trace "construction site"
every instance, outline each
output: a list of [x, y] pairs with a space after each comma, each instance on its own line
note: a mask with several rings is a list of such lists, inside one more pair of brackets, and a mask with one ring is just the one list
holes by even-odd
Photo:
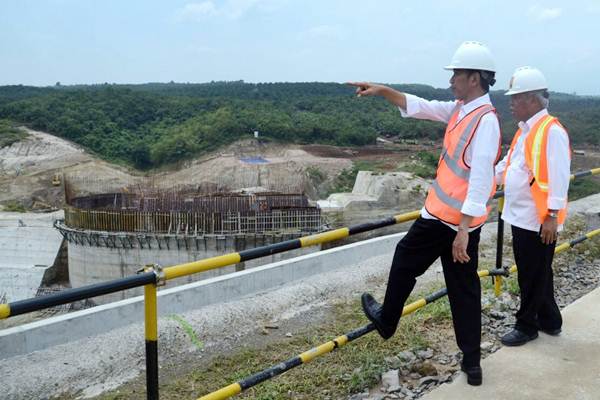
[[[62, 209], [48, 213], [0, 212], [1, 296], [4, 303], [34, 300], [127, 279], [142, 279], [148, 272], [137, 273], [146, 265], [159, 265], [165, 268], [228, 259], [222, 267], [174, 277], [158, 288], [161, 382], [164, 398], [186, 398], [216, 390], [223, 382], [224, 371], [211, 373], [215, 361], [225, 357], [232, 370], [238, 369], [237, 348], [241, 342], [263, 348], [273, 345], [279, 350], [251, 356], [261, 363], [254, 370], [282, 356], [289, 346], [316, 345], [313, 326], [326, 326], [327, 334], [365, 322], [353, 309], [357, 294], [375, 285], [381, 294], [395, 245], [402, 236], [402, 223], [359, 233], [354, 238], [371, 238], [353, 243], [352, 237], [327, 243], [314, 240], [333, 228], [418, 209], [423, 201], [428, 181], [403, 171], [358, 171], [351, 191], [318, 197], [319, 188], [307, 171], [319, 167], [328, 183], [355, 162], [378, 160], [394, 166], [412, 159], [410, 151], [375, 148], [351, 152], [324, 146], [285, 147], [240, 143], [175, 171], [165, 171], [149, 176], [138, 176], [87, 155], [64, 141], [36, 131], [27, 141], [0, 150], [5, 156], [0, 186], [8, 188], [1, 196], [29, 200], [31, 208]], [[36, 398], [44, 395], [68, 399], [91, 398], [144, 398], [143, 351], [144, 288], [137, 287], [57, 306], [0, 321], [1, 370], [9, 382], [5, 399]], [[464, 388], [449, 326], [424, 311], [415, 317], [422, 329], [423, 343], [412, 350], [417, 358], [410, 364], [400, 364], [406, 378], [399, 386], [378, 373], [376, 380], [363, 384], [369, 394], [358, 393], [343, 398], [418, 398], [449, 380]], [[600, 264], [593, 241], [575, 258], [561, 258], [557, 278], [565, 284], [564, 306], [596, 287], [599, 281], [592, 276]], [[496, 300], [490, 296], [484, 317], [491, 321], [483, 339], [491, 361], [512, 363], [514, 357], [500, 350], [497, 335], [510, 320], [504, 307], [514, 307], [513, 294]], [[570, 204], [571, 225], [567, 238], [598, 227], [598, 194]], [[322, 368], [353, 376], [368, 373], [344, 364], [344, 351], [327, 363], [304, 367], [313, 377]], [[495, 254], [496, 224], [485, 224], [480, 249], [481, 265], [490, 265]], [[425, 275], [417, 289], [424, 293], [444, 283], [439, 263]], [[594, 152], [574, 156], [574, 169], [597, 165], [600, 159]], [[190, 388], [188, 375], [192, 368], [209, 368]], [[381, 351], [394, 355], [406, 345], [400, 338]], [[319, 392], [322, 382], [306, 392], [314, 398], [342, 398]], [[379, 349], [382, 344], [372, 335], [361, 340], [367, 348]], [[281, 381], [250, 391], [245, 398], [255, 398]], [[530, 354], [527, 359], [549, 365], [540, 355]], [[580, 355], [579, 345], [564, 347], [564, 351]], [[586, 343], [587, 338], [565, 335], [564, 339]], [[387, 360], [383, 368], [395, 368], [396, 361]], [[504, 256], [510, 259], [510, 249], [505, 242]], [[296, 391], [290, 398], [307, 398]], [[563, 272], [567, 265], [578, 272]], [[433, 357], [418, 355], [432, 351]], [[289, 247], [300, 242], [310, 245]], [[295, 375], [284, 375], [284, 382]], [[27, 382], [34, 375], [35, 385]], [[341, 325], [330, 326], [332, 319]]]
[[[163, 188], [151, 179], [142, 179], [115, 192], [102, 192], [103, 181], [81, 180], [67, 176], [64, 179], [66, 198], [63, 220], [56, 221], [55, 225], [68, 244], [69, 279], [72, 286], [76, 287], [132, 275], [146, 264], [174, 265], [275, 243], [322, 231], [323, 225], [319, 206], [309, 205], [308, 198], [302, 194], [273, 192], [260, 187], [230, 192], [198, 186], [194, 188]], [[240, 263], [223, 270], [205, 273], [192, 278], [196, 280], [280, 260], [281, 256], [274, 255], [269, 259], [258, 262]], [[141, 293], [133, 291], [119, 294], [120, 298]], [[285, 257], [299, 256], [307, 251], [297, 251]], [[111, 301], [117, 298], [106, 297], [103, 301]], [[191, 282], [191, 277], [184, 281]]]

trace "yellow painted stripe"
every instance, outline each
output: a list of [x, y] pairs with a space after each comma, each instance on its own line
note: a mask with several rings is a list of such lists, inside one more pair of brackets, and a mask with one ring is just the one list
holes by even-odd
[[232, 265], [240, 262], [241, 260], [239, 253], [232, 253], [201, 260], [199, 261], [168, 267], [164, 269], [165, 277], [168, 280], [200, 272], [223, 267], [228, 265]]
[[400, 223], [409, 221], [417, 219], [420, 215], [420, 210], [416, 210], [408, 213], [396, 215], [394, 217], [396, 223]]
[[348, 338], [345, 334], [334, 339], [334, 341], [338, 343], [338, 347], [341, 347], [347, 344], [348, 342]]
[[588, 239], [593, 237], [594, 236], [598, 234], [600, 234], [600, 229], [596, 229], [596, 230], [588, 232], [586, 235], [586, 236]]
[[157, 325], [157, 292], [156, 285], [152, 284], [144, 285], [144, 295], [145, 317], [145, 339], [148, 341], [157, 341], [158, 334]]
[[237, 394], [241, 393], [242, 389], [239, 383], [235, 383], [216, 391], [202, 397], [198, 398], [198, 400], [221, 400], [226, 399]]
[[423, 298], [422, 298], [408, 305], [403, 308], [402, 316], [408, 315], [409, 314], [426, 305], [427, 304], [425, 299]]
[[494, 277], [495, 295], [497, 297], [499, 297], [501, 295], [502, 291], [502, 276], [501, 276], [498, 275]]
[[567, 242], [560, 244], [561, 245], [555, 247], [555, 254], [556, 254], [568, 249], [570, 247], [570, 243], [568, 242]]
[[600, 174], [600, 168], [595, 168], [590, 170], [593, 176], [594, 175]]
[[306, 247], [314, 245], [328, 242], [340, 239], [349, 236], [349, 228], [346, 227], [338, 229], [300, 238], [301, 247]]
[[303, 363], [307, 363], [311, 361], [315, 358], [323, 354], [330, 352], [335, 349], [335, 344], [333, 341], [329, 341], [305, 352], [300, 354], [299, 356]]
[[481, 279], [481, 277], [485, 277], [489, 276], [489, 270], [482, 270], [478, 271], [478, 275]]
[[4, 319], [9, 317], [10, 315], [10, 308], [9, 304], [0, 304], [0, 319]]
[[504, 196], [503, 196], [498, 199], [498, 212], [501, 213], [503, 212], [504, 202]]

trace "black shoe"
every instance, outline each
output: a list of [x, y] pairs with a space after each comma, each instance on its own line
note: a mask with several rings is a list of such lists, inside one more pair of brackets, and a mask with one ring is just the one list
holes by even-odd
[[466, 368], [462, 362], [461, 364], [461, 371], [465, 372], [467, 376], [467, 382], [469, 385], [476, 386], [480, 386], [482, 383], [482, 368], [479, 366], [467, 367]]
[[504, 335], [501, 339], [502, 344], [506, 346], [519, 346], [523, 345], [528, 342], [537, 338], [539, 333], [535, 332], [533, 335], [529, 335], [524, 332], [517, 329], [513, 329], [512, 331]]
[[562, 331], [561, 328], [550, 329], [546, 329], [540, 328], [541, 331], [548, 335], [553, 336], [558, 336], [561, 332]]
[[367, 317], [374, 325], [380, 335], [384, 339], [388, 339], [394, 334], [394, 330], [387, 328], [382, 321], [381, 316], [382, 307], [371, 295], [367, 293], [363, 293], [361, 297], [361, 301], [363, 310]]

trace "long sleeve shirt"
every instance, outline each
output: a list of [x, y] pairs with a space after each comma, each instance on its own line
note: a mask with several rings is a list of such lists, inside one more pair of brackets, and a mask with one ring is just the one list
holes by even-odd
[[[548, 110], [544, 109], [534, 115], [525, 122], [521, 121], [518, 125], [521, 130], [521, 134], [515, 146], [506, 175], [506, 180], [504, 184], [505, 201], [502, 215], [502, 219], [508, 223], [517, 227], [537, 232], [540, 230], [540, 223], [538, 219], [538, 213], [531, 193], [530, 184], [532, 177], [532, 173], [526, 164], [524, 151], [525, 141], [531, 129], [540, 119], [548, 114]], [[556, 124], [552, 124], [548, 134], [547, 156], [548, 164], [548, 209], [557, 210], [566, 207], [570, 176], [570, 149], [568, 136], [564, 129]], [[496, 167], [496, 183], [501, 184], [506, 166], [508, 153]]]
[[[465, 150], [465, 162], [471, 167], [467, 195], [462, 207], [461, 212], [466, 215], [477, 217], [485, 215], [487, 211], [486, 207], [494, 182], [494, 165], [498, 152], [498, 148], [500, 141], [500, 129], [497, 117], [492, 113], [487, 113], [482, 118], [477, 128], [472, 141]], [[402, 116], [448, 123], [457, 105], [457, 101], [429, 101], [406, 93], [407, 106], [405, 111], [399, 107]], [[468, 113], [485, 104], [491, 104], [490, 95], [486, 94], [480, 97], [460, 106], [458, 121], [465, 117]], [[438, 219], [433, 216], [423, 207], [421, 211], [421, 216], [426, 219]], [[445, 223], [456, 231], [456, 226]]]

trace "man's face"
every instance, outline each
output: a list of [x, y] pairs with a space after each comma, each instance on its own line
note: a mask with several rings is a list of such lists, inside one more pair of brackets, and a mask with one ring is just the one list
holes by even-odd
[[455, 69], [453, 74], [449, 81], [454, 95], [457, 100], [464, 100], [468, 97], [469, 92], [476, 82], [474, 82], [475, 79], [473, 71], [466, 70], [462, 69]]
[[531, 97], [529, 93], [518, 93], [510, 96], [510, 106], [511, 112], [516, 121], [527, 121], [529, 113], [529, 108]]

